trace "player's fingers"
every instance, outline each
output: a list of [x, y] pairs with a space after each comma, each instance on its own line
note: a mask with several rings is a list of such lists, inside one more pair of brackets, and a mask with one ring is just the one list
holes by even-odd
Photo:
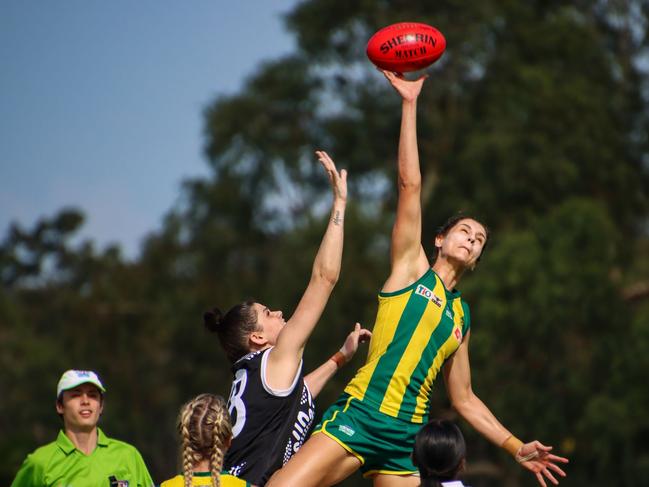
[[326, 160], [322, 155], [320, 152], [316, 151], [316, 154], [321, 165], [327, 170], [329, 170], [329, 168]]
[[333, 184], [335, 184], [339, 178], [338, 174], [336, 171], [334, 166], [326, 159], [322, 157], [319, 157], [319, 161], [324, 169], [325, 169], [330, 180]]
[[322, 150], [316, 150], [315, 152], [318, 157], [323, 160], [330, 161], [331, 161], [331, 159], [327, 152]]
[[563, 463], [569, 463], [569, 459], [564, 457], [562, 457], [552, 454], [548, 454], [546, 458], [547, 460], [552, 461], [557, 461]]
[[566, 477], [566, 473], [558, 466], [554, 464], [551, 463], [546, 467], [551, 469], [561, 476], [564, 477]]
[[342, 171], [339, 173], [333, 160], [326, 152], [323, 152], [323, 163], [326, 164], [326, 168], [330, 171], [331, 171], [336, 181], [342, 178]]
[[342, 169], [340, 172], [340, 177], [342, 180], [342, 181], [346, 183], [347, 179], [347, 171], [346, 169]]
[[542, 472], [553, 484], [558, 485], [559, 482], [558, 481], [552, 474], [548, 469], [544, 469]]
[[317, 154], [318, 158], [323, 165], [329, 169], [332, 166], [336, 167], [333, 164], [333, 162], [327, 153], [323, 151], [316, 151], [316, 156]]
[[540, 485], [544, 486], [542, 487], [547, 487], [547, 485], [544, 480], [542, 476], [539, 472], [535, 472], [537, 473], [535, 474]]

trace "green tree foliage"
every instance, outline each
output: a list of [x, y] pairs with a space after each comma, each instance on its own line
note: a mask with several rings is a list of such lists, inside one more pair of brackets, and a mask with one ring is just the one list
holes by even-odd
[[[236, 95], [218, 98], [204, 111], [209, 178], [185, 181], [182, 203], [166, 216], [162, 231], [150, 235], [137, 262], [125, 263], [115, 247], [98, 253], [90, 242], [71, 243], [84, 218], [77, 210], [65, 210], [28, 230], [12, 226], [0, 248], [0, 349], [2, 402], [0, 450], [4, 458], [0, 483], [8, 484], [25, 453], [54, 437], [58, 423], [53, 413], [54, 385], [61, 371], [71, 367], [95, 368], [109, 386], [104, 424], [107, 433], [137, 444], [158, 481], [176, 472], [175, 418], [180, 405], [194, 394], [207, 391], [229, 394], [230, 368], [214, 337], [202, 330], [201, 313], [214, 304], [224, 309], [250, 296], [290, 315], [308, 280], [311, 263], [325, 227], [330, 190], [312, 152], [319, 147], [330, 152], [339, 166], [349, 168], [350, 195], [342, 276], [323, 318], [306, 349], [305, 366], [310, 370], [338, 348], [355, 321], [372, 326], [377, 293], [388, 273], [389, 236], [395, 209], [396, 148], [399, 128], [399, 98], [364, 56], [365, 43], [374, 31], [392, 22], [411, 20], [436, 25], [447, 37], [447, 52], [430, 70], [419, 104], [419, 142], [424, 185], [424, 242], [429, 247], [438, 224], [461, 209], [486, 221], [493, 235], [476, 272], [461, 283], [472, 310], [471, 357], [475, 390], [509, 428], [525, 439], [539, 438], [572, 458], [564, 485], [638, 485], [649, 475], [648, 424], [649, 393], [644, 379], [649, 353], [649, 250], [647, 226], [649, 212], [647, 39], [648, 1], [526, 1], [438, 2], [310, 0], [298, 4], [285, 20], [298, 41], [296, 53], [262, 64]], [[535, 479], [459, 420], [469, 440], [468, 481], [473, 487], [535, 485]], [[337, 375], [317, 399], [320, 412], [333, 401], [365, 356], [363, 351]], [[432, 401], [432, 413], [454, 417], [439, 380]], [[362, 485], [358, 474], [342, 485]]]

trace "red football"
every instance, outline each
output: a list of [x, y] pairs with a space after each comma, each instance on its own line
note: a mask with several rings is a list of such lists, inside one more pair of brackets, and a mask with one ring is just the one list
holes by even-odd
[[416, 71], [427, 67], [440, 58], [446, 48], [446, 41], [442, 33], [435, 28], [427, 24], [412, 22], [402, 22], [389, 25], [379, 30], [369, 39], [366, 50], [368, 58], [379, 68], [395, 72], [405, 72]]

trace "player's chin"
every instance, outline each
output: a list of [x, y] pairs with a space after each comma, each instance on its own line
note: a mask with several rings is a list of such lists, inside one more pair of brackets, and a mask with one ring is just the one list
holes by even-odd
[[453, 255], [452, 261], [455, 266], [462, 270], [471, 269], [475, 266], [476, 258], [470, 254], [462, 250]]

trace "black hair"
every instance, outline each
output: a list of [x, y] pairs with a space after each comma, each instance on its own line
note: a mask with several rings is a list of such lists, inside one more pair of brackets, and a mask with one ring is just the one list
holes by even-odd
[[251, 351], [249, 345], [249, 334], [259, 329], [257, 313], [253, 306], [255, 301], [250, 299], [242, 303], [233, 306], [225, 315], [216, 307], [209, 311], [207, 311], [203, 314], [204, 326], [211, 332], [217, 333], [221, 345], [224, 350], [229, 361], [233, 363]]
[[466, 447], [464, 438], [459, 428], [451, 421], [440, 419], [435, 419], [423, 426], [415, 437], [415, 443], [412, 455], [415, 466], [419, 469], [421, 481], [421, 487], [438, 487], [442, 482], [455, 479], [463, 468], [466, 454]]

